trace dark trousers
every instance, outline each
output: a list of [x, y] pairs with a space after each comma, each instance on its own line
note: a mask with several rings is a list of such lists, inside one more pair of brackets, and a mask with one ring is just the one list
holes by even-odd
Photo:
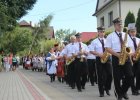
[[49, 74], [50, 78], [50, 82], [56, 81], [55, 80], [55, 74]]
[[[112, 60], [113, 70], [114, 82], [115, 88], [115, 92], [117, 96], [122, 96], [126, 93], [127, 93], [128, 90], [133, 81], [133, 77], [132, 66], [130, 60], [127, 60], [125, 64], [122, 66], [119, 65], [119, 59], [117, 57], [113, 56], [112, 55]], [[123, 78], [123, 82], [121, 82], [122, 80]]]
[[110, 61], [106, 61], [108, 62], [104, 64], [102, 63], [101, 62], [101, 61], [99, 57], [97, 57], [96, 60], [97, 70], [98, 84], [99, 92], [100, 94], [104, 94], [104, 90], [110, 90], [111, 89], [112, 77], [112, 69], [111, 62]]
[[87, 71], [88, 73], [87, 61], [85, 60], [82, 62], [81, 63], [79, 58], [76, 58], [75, 63], [75, 73], [76, 81], [76, 85], [78, 90], [81, 90], [81, 88], [84, 88], [87, 81]]
[[140, 90], [140, 61], [136, 62], [134, 62], [134, 64], [132, 68], [133, 74], [134, 72], [133, 82], [132, 87], [131, 85], [132, 91], [132, 92], [136, 92], [136, 91]]
[[67, 77], [68, 83], [73, 89], [75, 86], [75, 61], [73, 61], [68, 67]]
[[87, 60], [88, 68], [88, 75], [92, 86], [93, 84], [94, 86], [95, 79], [96, 75], [95, 77], [96, 73], [95, 66], [95, 61], [96, 63], [95, 59], [89, 59]]

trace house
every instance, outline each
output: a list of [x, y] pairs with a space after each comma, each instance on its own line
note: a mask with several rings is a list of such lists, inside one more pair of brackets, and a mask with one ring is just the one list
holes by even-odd
[[[19, 21], [19, 25], [22, 29], [23, 28], [29, 29], [33, 31], [34, 27], [33, 28], [31, 20], [29, 24], [27, 21], [23, 20], [20, 22]], [[53, 25], [52, 27], [51, 25], [48, 29], [48, 34], [46, 36], [47, 39], [50, 39], [55, 38], [54, 31]]]
[[22, 20], [23, 21], [19, 22], [19, 26], [22, 27], [32, 27], [32, 23], [31, 20], [29, 24], [27, 21], [23, 20]]
[[97, 37], [97, 32], [81, 32], [80, 35], [81, 33], [81, 38], [82, 42], [88, 42], [88, 41]]
[[112, 22], [115, 18], [120, 17], [122, 18], [123, 24], [124, 25], [125, 18], [128, 12], [130, 11], [134, 13], [135, 17], [137, 17], [138, 10], [140, 7], [140, 0], [97, 0], [97, 3], [95, 13], [92, 15], [97, 17], [97, 26], [104, 26], [106, 29], [106, 31], [110, 31], [114, 30], [113, 24]]

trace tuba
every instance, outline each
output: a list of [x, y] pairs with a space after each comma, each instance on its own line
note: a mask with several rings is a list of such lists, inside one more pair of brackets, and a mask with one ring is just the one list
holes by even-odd
[[[129, 57], [131, 58], [129, 55], [131, 51], [130, 47], [126, 47], [127, 40], [128, 34], [126, 31], [124, 40], [122, 44], [121, 51], [119, 59], [119, 65], [124, 65], [126, 61]], [[130, 58], [131, 62], [132, 64], [132, 60]]]
[[140, 41], [139, 43], [135, 53], [135, 57], [133, 58], [135, 61], [139, 61], [138, 60], [140, 57]]
[[101, 59], [101, 63], [106, 63], [109, 58], [111, 54], [109, 53], [108, 52], [106, 48], [103, 54], [103, 57]]

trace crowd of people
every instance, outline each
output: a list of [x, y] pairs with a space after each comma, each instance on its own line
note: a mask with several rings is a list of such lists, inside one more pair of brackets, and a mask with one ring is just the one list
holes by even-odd
[[19, 56], [18, 56], [11, 54], [7, 55], [9, 54], [5, 55], [3, 55], [1, 59], [1, 67], [3, 67], [4, 68], [6, 72], [13, 71], [15, 71], [18, 66], [19, 66], [20, 60]]
[[[100, 97], [104, 97], [105, 93], [109, 96], [111, 95], [110, 92], [112, 86], [112, 80], [114, 80], [114, 88], [115, 86], [114, 92], [117, 99], [118, 100], [122, 100], [123, 98], [127, 100], [129, 99], [127, 92], [130, 87], [131, 87], [132, 95], [136, 96], [140, 95], [139, 91], [140, 89], [140, 39], [136, 37], [136, 28], [134, 23], [130, 23], [128, 26], [128, 32], [124, 33], [123, 31], [122, 33], [122, 22], [121, 18], [116, 18], [118, 19], [113, 20], [115, 31], [111, 33], [105, 38], [105, 28], [101, 26], [97, 28], [98, 32], [98, 37], [87, 44], [82, 43], [81, 36], [81, 34], [77, 33], [77, 34], [70, 37], [70, 43], [63, 45], [55, 44], [49, 51], [46, 55], [41, 54], [39, 55], [33, 55], [32, 57], [28, 56], [22, 58], [23, 64], [23, 68], [27, 69], [31, 69], [34, 71], [45, 71], [46, 73], [50, 78], [50, 82], [54, 82], [57, 76], [58, 81], [63, 82], [61, 83], [65, 82], [73, 89], [77, 88], [78, 92], [82, 92], [82, 90], [86, 88], [86, 84], [89, 79], [90, 82], [92, 87], [96, 84], [98, 84], [99, 95]], [[4, 59], [4, 64], [5, 68], [11, 68], [15, 69], [17, 65], [18, 61], [18, 60], [14, 55], [12, 59], [10, 56], [5, 56]], [[9, 67], [6, 66], [11, 66]]]

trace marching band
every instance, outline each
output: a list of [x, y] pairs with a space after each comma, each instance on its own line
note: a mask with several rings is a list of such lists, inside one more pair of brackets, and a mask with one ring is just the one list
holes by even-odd
[[[43, 58], [44, 59], [47, 67], [46, 68], [46, 72], [50, 77], [50, 81], [53, 82], [55, 81], [55, 77], [57, 76], [59, 81], [62, 82], [66, 81], [65, 82], [73, 89], [77, 88], [78, 92], [82, 92], [82, 90], [86, 88], [86, 83], [89, 78], [92, 87], [93, 86], [94, 86], [96, 82], [98, 84], [99, 96], [104, 98], [105, 92], [108, 96], [112, 95], [110, 93], [112, 82], [113, 81], [115, 89], [114, 90], [115, 95], [117, 99], [117, 100], [121, 100], [123, 99], [128, 100], [129, 98], [127, 92], [130, 87], [132, 91], [132, 95], [140, 95], [139, 91], [140, 89], [140, 39], [136, 37], [137, 31], [136, 33], [136, 28], [134, 23], [130, 23], [128, 26], [128, 30], [125, 34], [122, 30], [122, 22], [121, 18], [115, 18], [117, 19], [113, 20], [115, 31], [111, 33], [105, 38], [105, 28], [101, 26], [97, 28], [98, 32], [98, 36], [97, 38], [93, 40], [87, 45], [83, 43], [82, 42], [81, 38], [81, 34], [77, 33], [76, 35], [72, 35], [70, 38], [70, 43], [64, 46], [60, 46], [56, 43], [53, 48], [50, 49], [49, 53], [45, 56], [43, 57], [39, 56], [35, 56], [32, 58], [33, 66], [36, 70], [37, 66], [43, 67], [42, 62], [41, 64]], [[40, 64], [36, 64], [40, 62]]]

